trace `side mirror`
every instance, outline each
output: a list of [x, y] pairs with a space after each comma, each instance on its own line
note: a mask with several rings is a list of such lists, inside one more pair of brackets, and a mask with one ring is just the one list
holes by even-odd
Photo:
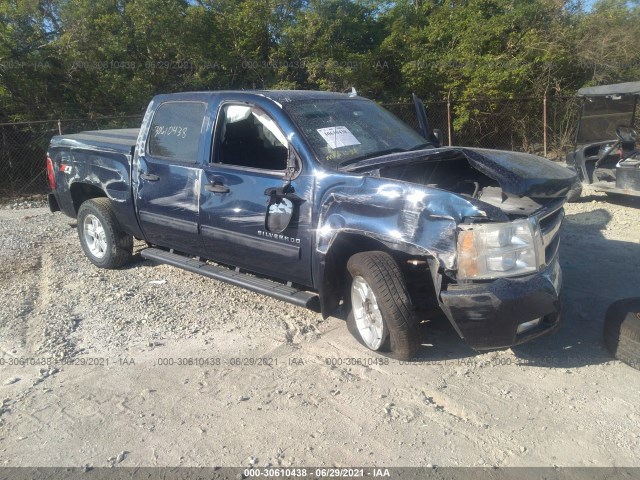
[[294, 205], [292, 201], [286, 198], [275, 196], [272, 196], [267, 208], [267, 215], [265, 221], [265, 226], [268, 231], [272, 233], [279, 234], [286, 230], [290, 223], [294, 213]]
[[290, 145], [288, 150], [287, 161], [285, 176], [285, 180], [290, 181], [296, 178], [300, 172], [300, 163], [296, 154], [291, 145]]
[[265, 219], [265, 227], [270, 232], [280, 234], [298, 217], [299, 205], [306, 201], [296, 194], [292, 184], [288, 183], [282, 187], [270, 187], [265, 190], [264, 194], [269, 197], [267, 208], [267, 213]]

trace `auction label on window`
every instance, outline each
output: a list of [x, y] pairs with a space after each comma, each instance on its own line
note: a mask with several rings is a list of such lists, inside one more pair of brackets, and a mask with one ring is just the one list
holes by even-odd
[[334, 149], [347, 146], [355, 145], [359, 145], [360, 143], [352, 133], [344, 126], [336, 126], [334, 127], [330, 127], [317, 129], [318, 133], [325, 139], [330, 148]]

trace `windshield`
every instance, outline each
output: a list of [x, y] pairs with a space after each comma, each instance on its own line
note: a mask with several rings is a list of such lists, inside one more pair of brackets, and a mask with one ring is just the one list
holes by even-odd
[[314, 100], [290, 102], [283, 106], [306, 138], [313, 151], [322, 164], [330, 168], [335, 168], [361, 160], [390, 153], [406, 151], [431, 146], [424, 138], [392, 114], [371, 101], [362, 99], [318, 99]]
[[585, 97], [583, 113], [577, 137], [577, 144], [591, 143], [607, 141], [616, 139], [616, 127], [622, 125], [627, 126], [631, 126], [634, 112], [636, 97], [629, 95], [624, 96], [600, 97]]

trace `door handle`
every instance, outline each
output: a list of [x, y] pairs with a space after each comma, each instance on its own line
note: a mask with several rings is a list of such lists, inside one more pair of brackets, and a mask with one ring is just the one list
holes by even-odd
[[219, 182], [214, 182], [212, 183], [206, 184], [204, 187], [207, 191], [215, 193], [227, 193], [231, 190], [226, 186]]
[[154, 174], [144, 173], [142, 175], [141, 173], [141, 178], [145, 180], [154, 182], [159, 180], [160, 178], [160, 177]]

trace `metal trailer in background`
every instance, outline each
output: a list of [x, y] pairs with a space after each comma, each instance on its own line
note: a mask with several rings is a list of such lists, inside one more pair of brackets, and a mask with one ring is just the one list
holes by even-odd
[[598, 190], [608, 194], [640, 197], [640, 151], [637, 146], [638, 133], [635, 128], [638, 100], [640, 96], [640, 81], [581, 88], [577, 94], [584, 99], [577, 127], [574, 150], [567, 155], [567, 164], [577, 172], [582, 184], [587, 184]]

